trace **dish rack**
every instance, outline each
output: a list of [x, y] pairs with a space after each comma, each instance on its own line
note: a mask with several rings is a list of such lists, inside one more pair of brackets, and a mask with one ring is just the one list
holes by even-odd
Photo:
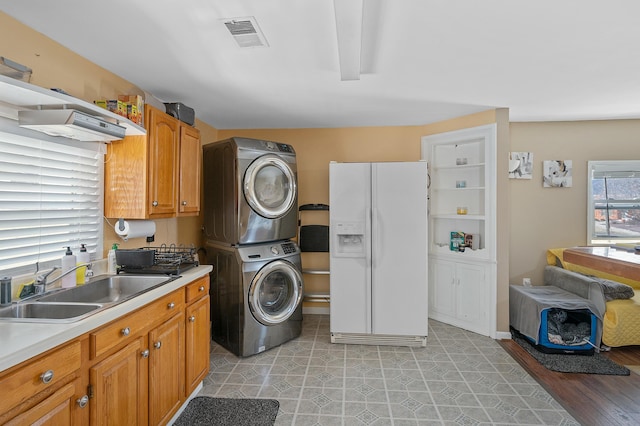
[[154, 265], [171, 266], [193, 263], [197, 263], [197, 251], [195, 247], [191, 247], [177, 246], [173, 244], [169, 245], [163, 245], [156, 247], [146, 247], [143, 249], [153, 250], [155, 251], [154, 260]]

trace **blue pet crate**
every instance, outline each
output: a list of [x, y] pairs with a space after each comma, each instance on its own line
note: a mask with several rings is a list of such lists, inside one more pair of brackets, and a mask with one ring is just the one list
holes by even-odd
[[561, 345], [550, 342], [548, 338], [548, 315], [551, 310], [556, 308], [548, 308], [541, 311], [541, 319], [537, 346], [534, 339], [524, 335], [536, 348], [542, 352], [549, 353], [574, 354], [585, 355], [593, 355], [596, 344], [597, 322], [597, 317], [589, 309], [570, 310], [566, 310], [567, 314], [567, 322], [577, 323], [582, 322], [590, 323], [590, 332], [589, 343], [586, 342], [581, 345]]

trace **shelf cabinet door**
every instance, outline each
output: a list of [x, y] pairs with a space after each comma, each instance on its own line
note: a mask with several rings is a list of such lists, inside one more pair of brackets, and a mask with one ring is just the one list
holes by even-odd
[[429, 299], [430, 303], [429, 312], [450, 316], [455, 316], [456, 310], [456, 286], [455, 263], [450, 261], [432, 260], [430, 263], [430, 269], [429, 288], [430, 292]]
[[202, 150], [199, 130], [189, 126], [180, 125], [180, 154], [179, 177], [179, 197], [178, 216], [188, 216], [197, 215], [200, 210]]
[[178, 120], [156, 109], [149, 106], [147, 116], [147, 129], [149, 141], [149, 175], [148, 180], [149, 202], [149, 217], [170, 217], [175, 215], [177, 210], [178, 180], [177, 176], [179, 155], [178, 148], [179, 136], [179, 124]]
[[472, 331], [476, 331], [486, 323], [487, 313], [487, 295], [489, 290], [486, 284], [485, 273], [485, 266], [471, 264], [459, 263], [456, 268], [457, 290], [458, 296], [456, 310], [458, 318], [466, 324]]
[[4, 424], [8, 426], [35, 425], [50, 426], [82, 424], [74, 415], [75, 410], [79, 408], [75, 400], [79, 397], [76, 390], [79, 386], [79, 380], [75, 380], [59, 389], [50, 396], [30, 409]]
[[180, 312], [149, 333], [150, 354], [149, 359], [149, 424], [155, 425], [160, 424], [166, 424], [181, 406], [185, 392], [184, 333], [184, 312]]

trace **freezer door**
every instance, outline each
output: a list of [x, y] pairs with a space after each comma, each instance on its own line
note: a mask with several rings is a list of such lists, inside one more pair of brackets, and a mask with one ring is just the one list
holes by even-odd
[[389, 162], [372, 164], [372, 232], [371, 236], [372, 254], [372, 333], [388, 335], [409, 335], [426, 336], [428, 331], [427, 240], [427, 162]]
[[371, 289], [370, 266], [370, 205], [371, 201], [370, 180], [370, 163], [330, 163], [330, 283], [330, 328], [332, 333], [358, 333], [367, 334], [371, 333]]

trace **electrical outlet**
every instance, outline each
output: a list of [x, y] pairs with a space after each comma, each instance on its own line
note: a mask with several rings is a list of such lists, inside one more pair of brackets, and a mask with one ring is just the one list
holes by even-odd
[[523, 286], [527, 286], [528, 287], [532, 286], [531, 281], [531, 279], [529, 278], [523, 278], [522, 282]]

